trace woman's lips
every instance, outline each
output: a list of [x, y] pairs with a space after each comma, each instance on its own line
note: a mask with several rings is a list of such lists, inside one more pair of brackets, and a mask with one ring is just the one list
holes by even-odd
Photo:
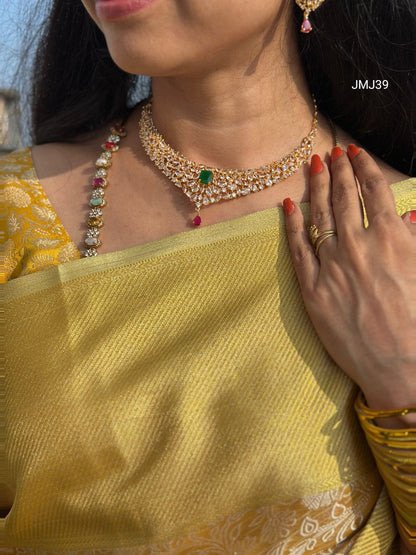
[[96, 0], [95, 7], [96, 13], [99, 19], [110, 20], [120, 19], [138, 12], [155, 2], [157, 0]]

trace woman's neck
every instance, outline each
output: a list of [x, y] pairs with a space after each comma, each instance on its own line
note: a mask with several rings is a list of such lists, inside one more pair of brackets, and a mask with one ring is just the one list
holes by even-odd
[[169, 144], [195, 162], [222, 168], [255, 168], [282, 157], [299, 145], [302, 138], [308, 134], [312, 125], [314, 107], [295, 42], [295, 36], [290, 40], [291, 33], [287, 32], [285, 48], [274, 37], [258, 54], [254, 48], [251, 56], [238, 54], [238, 59], [226, 58], [221, 66], [200, 74], [153, 78], [153, 118], [156, 126]]

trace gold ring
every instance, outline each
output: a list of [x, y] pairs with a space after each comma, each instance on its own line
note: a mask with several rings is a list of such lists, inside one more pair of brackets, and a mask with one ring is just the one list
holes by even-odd
[[317, 226], [314, 224], [309, 227], [309, 234], [312, 245], [313, 246], [314, 246], [319, 236], [319, 234]]
[[315, 243], [314, 248], [315, 254], [319, 259], [319, 250], [321, 246], [325, 240], [332, 236], [336, 236], [336, 232], [333, 230], [328, 230], [328, 231], [321, 233]]
[[309, 227], [309, 234], [311, 242], [315, 252], [315, 255], [319, 257], [318, 254], [319, 249], [323, 242], [328, 238], [337, 234], [335, 230], [326, 230], [322, 232], [319, 232], [317, 226], [314, 224]]

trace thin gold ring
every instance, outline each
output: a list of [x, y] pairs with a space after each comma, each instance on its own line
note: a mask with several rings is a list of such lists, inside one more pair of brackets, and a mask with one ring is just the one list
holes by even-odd
[[328, 238], [337, 234], [335, 230], [326, 230], [320, 233], [315, 223], [309, 227], [309, 234], [311, 242], [315, 252], [315, 254], [319, 259], [318, 253], [321, 246], [324, 241]]
[[326, 230], [322, 232], [319, 232], [317, 226], [314, 224], [309, 227], [309, 234], [312, 245], [312, 246], [316, 246], [315, 245], [319, 238], [320, 238], [327, 235], [331, 236], [337, 233], [333, 230]]
[[328, 230], [328, 231], [321, 233], [315, 243], [314, 246], [315, 255], [319, 258], [319, 250], [321, 246], [324, 242], [327, 239], [332, 236], [336, 236], [337, 235], [335, 231], [333, 230]]

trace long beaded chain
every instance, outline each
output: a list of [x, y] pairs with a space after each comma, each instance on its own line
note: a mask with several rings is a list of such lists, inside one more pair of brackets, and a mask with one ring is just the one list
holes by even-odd
[[96, 172], [92, 181], [93, 191], [89, 203], [90, 209], [87, 224], [88, 228], [84, 242], [86, 249], [82, 254], [85, 257], [98, 256], [97, 248], [102, 244], [100, 238], [100, 230], [103, 225], [102, 214], [102, 208], [106, 205], [105, 194], [105, 189], [108, 185], [107, 175], [107, 171], [112, 164], [112, 157], [113, 153], [119, 150], [119, 145], [121, 138], [126, 136], [126, 129], [119, 124], [115, 124], [111, 129], [110, 134], [106, 141], [102, 146], [103, 151], [95, 163]]

